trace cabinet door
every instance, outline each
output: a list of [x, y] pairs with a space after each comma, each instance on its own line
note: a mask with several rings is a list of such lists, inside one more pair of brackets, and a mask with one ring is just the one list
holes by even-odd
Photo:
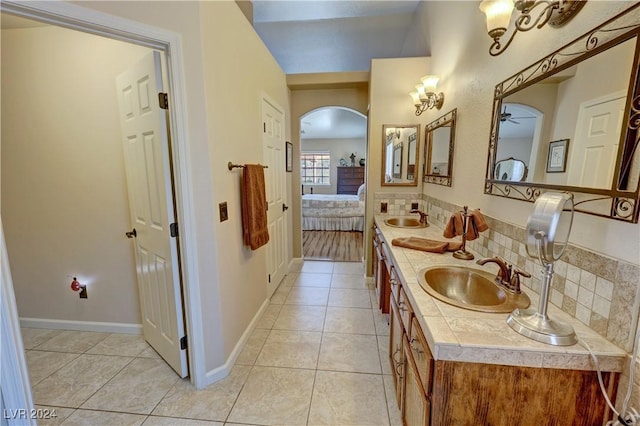
[[412, 319], [411, 331], [409, 335], [409, 344], [412, 356], [421, 382], [428, 396], [430, 395], [431, 389], [433, 366], [433, 357], [418, 322], [417, 318], [414, 316]]
[[405, 358], [403, 346], [403, 336], [404, 334], [401, 320], [398, 312], [398, 308], [395, 300], [392, 296], [390, 306], [390, 325], [389, 348], [389, 357], [396, 395], [396, 399], [399, 409], [402, 410], [403, 392], [404, 385], [403, 380], [405, 362]]
[[384, 241], [378, 240], [379, 241], [377, 245], [375, 245], [375, 254], [374, 261], [376, 264], [375, 268], [378, 272], [375, 276], [375, 286], [379, 309], [381, 309], [382, 313], [389, 313], [389, 291], [390, 293], [389, 275], [387, 267], [388, 260], [385, 255], [386, 251], [383, 249], [384, 245]]
[[430, 404], [429, 400], [426, 396], [418, 375], [417, 369], [410, 351], [409, 342], [404, 338], [404, 350], [406, 354], [405, 373], [404, 408], [402, 412], [403, 422], [405, 426], [428, 426], [430, 417]]

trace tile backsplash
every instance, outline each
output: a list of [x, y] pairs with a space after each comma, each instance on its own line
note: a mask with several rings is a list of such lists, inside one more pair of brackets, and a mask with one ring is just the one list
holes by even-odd
[[[553, 304], [625, 350], [631, 353], [637, 322], [640, 303], [640, 266], [635, 265], [572, 245], [568, 245], [561, 259], [554, 264], [554, 272], [549, 301]], [[484, 216], [490, 228], [479, 237], [466, 245], [484, 257], [500, 256], [519, 268], [531, 274], [532, 278], [523, 280], [523, 285], [533, 292], [538, 294], [541, 286], [542, 267], [536, 259], [528, 256], [525, 246], [525, 228]], [[461, 210], [461, 206], [457, 206], [425, 195], [423, 201], [431, 223], [444, 227], [454, 211]]]
[[374, 195], [374, 214], [377, 215], [381, 214], [381, 203], [387, 203], [387, 210], [386, 214], [390, 216], [399, 216], [410, 215], [411, 207], [411, 203], [418, 203], [420, 211], [422, 210], [423, 202], [421, 193], [384, 193], [376, 192]]

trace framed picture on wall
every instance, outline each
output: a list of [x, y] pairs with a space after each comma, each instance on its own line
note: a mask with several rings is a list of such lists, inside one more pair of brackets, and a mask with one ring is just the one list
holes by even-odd
[[286, 172], [292, 172], [293, 169], [292, 164], [292, 143], [287, 141], [286, 144]]
[[561, 140], [555, 141], [550, 142], [549, 146], [547, 166], [546, 173], [556, 173], [565, 172], [568, 150], [569, 139], [565, 139]]

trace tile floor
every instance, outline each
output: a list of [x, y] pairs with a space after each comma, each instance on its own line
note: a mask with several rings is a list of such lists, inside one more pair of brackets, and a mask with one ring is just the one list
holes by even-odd
[[38, 424], [89, 425], [371, 425], [401, 425], [400, 415], [395, 402], [388, 358], [388, 327], [386, 319], [375, 306], [375, 292], [367, 288], [361, 263], [305, 261], [283, 280], [227, 378], [197, 392], [189, 381], [180, 379], [140, 336], [131, 335], [23, 328], [23, 338], [36, 408], [56, 409], [57, 418]]

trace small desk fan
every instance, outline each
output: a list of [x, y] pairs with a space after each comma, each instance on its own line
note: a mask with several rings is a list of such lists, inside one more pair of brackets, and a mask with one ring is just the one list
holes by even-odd
[[544, 343], [554, 345], [572, 345], [578, 342], [573, 327], [569, 324], [548, 318], [547, 309], [550, 287], [552, 279], [554, 262], [560, 258], [566, 247], [571, 229], [574, 209], [573, 196], [568, 193], [560, 193], [548, 192], [543, 194], [536, 200], [533, 211], [528, 220], [526, 231], [526, 253], [531, 257], [539, 259], [544, 269], [542, 273], [543, 279], [540, 289], [538, 309], [531, 308], [514, 310], [507, 318], [507, 322], [512, 329], [529, 338]]

